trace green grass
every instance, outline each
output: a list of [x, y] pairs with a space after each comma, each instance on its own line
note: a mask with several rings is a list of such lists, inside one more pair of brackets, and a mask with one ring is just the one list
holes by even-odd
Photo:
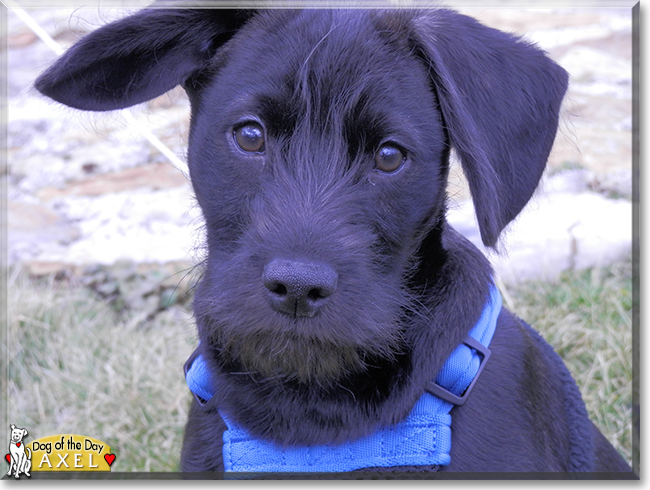
[[590, 417], [630, 464], [632, 460], [632, 316], [632, 269], [630, 260], [605, 268], [596, 268], [583, 271], [563, 273], [558, 283], [530, 282], [506, 289], [508, 307], [519, 316], [535, 327], [562, 357], [581, 390]]
[[10, 422], [29, 429], [30, 440], [55, 434], [78, 434], [99, 439], [109, 445], [116, 456], [112, 471], [177, 471], [183, 430], [190, 399], [182, 374], [182, 366], [194, 347], [195, 334], [189, 313], [178, 306], [163, 311], [151, 322], [144, 321], [143, 315], [136, 312], [119, 313], [87, 288], [58, 284], [53, 281], [30, 281], [22, 275], [14, 275], [9, 282], [9, 329], [8, 333], [9, 371], [8, 398]]
[[[15, 270], [8, 283], [8, 357], [9, 365], [8, 396], [9, 422], [29, 429], [29, 441], [43, 436], [70, 433], [94, 437], [107, 443], [117, 457], [112, 471], [177, 471], [183, 430], [190, 399], [182, 374], [182, 367], [197, 341], [187, 299], [151, 314], [152, 308], [142, 310], [134, 298], [101, 298], [96, 282], [91, 287], [86, 279], [71, 283], [47, 279], [34, 280]], [[558, 284], [532, 282], [504, 289], [506, 303], [512, 310], [537, 328], [564, 358], [582, 391], [591, 417], [627, 460], [631, 462], [631, 380], [632, 376], [631, 303], [631, 265], [629, 261], [607, 268], [564, 274]], [[137, 287], [130, 287], [145, 297], [149, 298], [151, 293]], [[119, 294], [119, 286], [112, 292]]]

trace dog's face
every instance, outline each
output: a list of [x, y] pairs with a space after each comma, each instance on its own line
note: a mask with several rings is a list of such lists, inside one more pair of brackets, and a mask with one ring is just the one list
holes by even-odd
[[214, 348], [225, 370], [250, 372], [265, 378], [280, 378], [327, 384], [380, 359], [393, 360], [403, 349], [404, 312], [414, 308], [406, 288], [416, 249], [427, 232], [442, 220], [447, 150], [440, 112], [423, 63], [410, 56], [403, 41], [382, 33], [377, 24], [383, 21], [363, 12], [305, 11], [273, 16], [236, 35], [222, 55], [226, 61], [192, 98], [194, 108], [188, 157], [192, 182], [207, 224], [208, 252], [205, 274], [195, 304], [202, 339]]
[[405, 415], [447, 356], [477, 320], [487, 296], [491, 270], [479, 253], [451, 230], [445, 219], [445, 189], [450, 148], [455, 148], [470, 186], [483, 243], [494, 247], [503, 228], [522, 210], [538, 184], [556, 133], [560, 106], [567, 84], [567, 74], [539, 50], [516, 37], [483, 26], [472, 19], [447, 10], [284, 10], [150, 9], [99, 29], [74, 46], [37, 80], [35, 88], [58, 101], [85, 110], [113, 110], [146, 101], [182, 84], [191, 99], [192, 115], [188, 159], [192, 183], [205, 218], [208, 245], [204, 274], [196, 291], [195, 312], [204, 354], [219, 386], [219, 402], [255, 432], [286, 443], [343, 440]]
[[21, 428], [17, 428], [16, 426], [12, 424], [10, 428], [11, 430], [11, 442], [13, 443], [17, 443], [22, 441], [24, 437], [26, 437], [28, 433], [26, 429]]

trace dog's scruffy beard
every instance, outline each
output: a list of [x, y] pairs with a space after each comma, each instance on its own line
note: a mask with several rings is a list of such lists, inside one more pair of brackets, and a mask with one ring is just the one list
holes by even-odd
[[368, 359], [382, 357], [391, 361], [400, 349], [400, 342], [396, 339], [382, 346], [381, 352], [368, 352], [365, 347], [323, 340], [311, 337], [303, 337], [288, 333], [279, 335], [265, 332], [259, 332], [251, 335], [217, 336], [221, 359], [226, 363], [232, 365], [239, 364], [246, 373], [268, 381], [286, 382], [290, 381], [306, 384], [317, 383], [324, 386], [334, 383], [341, 378], [363, 371], [368, 368]]

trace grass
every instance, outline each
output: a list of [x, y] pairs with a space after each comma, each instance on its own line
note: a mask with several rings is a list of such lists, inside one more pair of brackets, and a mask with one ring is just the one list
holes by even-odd
[[[182, 366], [194, 347], [196, 339], [187, 301], [157, 311], [156, 315], [123, 305], [140, 303], [121, 300], [106, 301], [94, 288], [51, 278], [34, 280], [15, 270], [9, 279], [8, 351], [9, 355], [8, 406], [11, 422], [30, 431], [29, 441], [43, 436], [70, 433], [94, 437], [106, 442], [117, 457], [112, 471], [177, 471], [183, 430], [190, 399], [182, 374]], [[506, 301], [517, 314], [535, 326], [565, 359], [583, 394], [591, 417], [627, 460], [631, 462], [631, 381], [632, 375], [631, 330], [631, 265], [629, 261], [611, 267], [564, 274], [558, 284], [531, 282], [506, 289]]]
[[632, 457], [632, 272], [631, 261], [626, 261], [606, 268], [598, 268], [574, 272], [564, 272], [557, 283], [528, 282], [506, 290], [510, 300], [509, 308], [536, 328], [561, 356], [580, 388], [591, 419], [631, 465]]
[[99, 439], [109, 445], [116, 456], [112, 471], [177, 471], [183, 430], [188, 411], [190, 398], [183, 379], [182, 366], [193, 349], [195, 334], [189, 313], [179, 306], [162, 311], [152, 322], [145, 322], [142, 313], [134, 312], [119, 313], [88, 288], [59, 284], [50, 279], [45, 281], [32, 281], [20, 274], [15, 274], [9, 280], [9, 371], [8, 398], [10, 422], [29, 429], [30, 440], [49, 435], [62, 434], [78, 434]]

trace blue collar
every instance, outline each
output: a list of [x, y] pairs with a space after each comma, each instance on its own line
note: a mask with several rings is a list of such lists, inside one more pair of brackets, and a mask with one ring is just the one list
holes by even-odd
[[[484, 308], [480, 318], [467, 337], [448, 358], [434, 381], [430, 383], [407, 417], [397, 425], [380, 428], [377, 432], [356, 440], [337, 445], [310, 446], [282, 448], [269, 441], [255, 439], [220, 410], [220, 414], [228, 428], [223, 435], [223, 460], [226, 472], [342, 472], [371, 467], [446, 465], [450, 464], [451, 434], [451, 409], [456, 405], [464, 404], [476, 382], [490, 354], [488, 347], [493, 336], [502, 305], [502, 299], [498, 289], [491, 284], [489, 300]], [[216, 391], [212, 386], [211, 375], [207, 364], [197, 349], [185, 365], [186, 382], [200, 404], [204, 406]]]

